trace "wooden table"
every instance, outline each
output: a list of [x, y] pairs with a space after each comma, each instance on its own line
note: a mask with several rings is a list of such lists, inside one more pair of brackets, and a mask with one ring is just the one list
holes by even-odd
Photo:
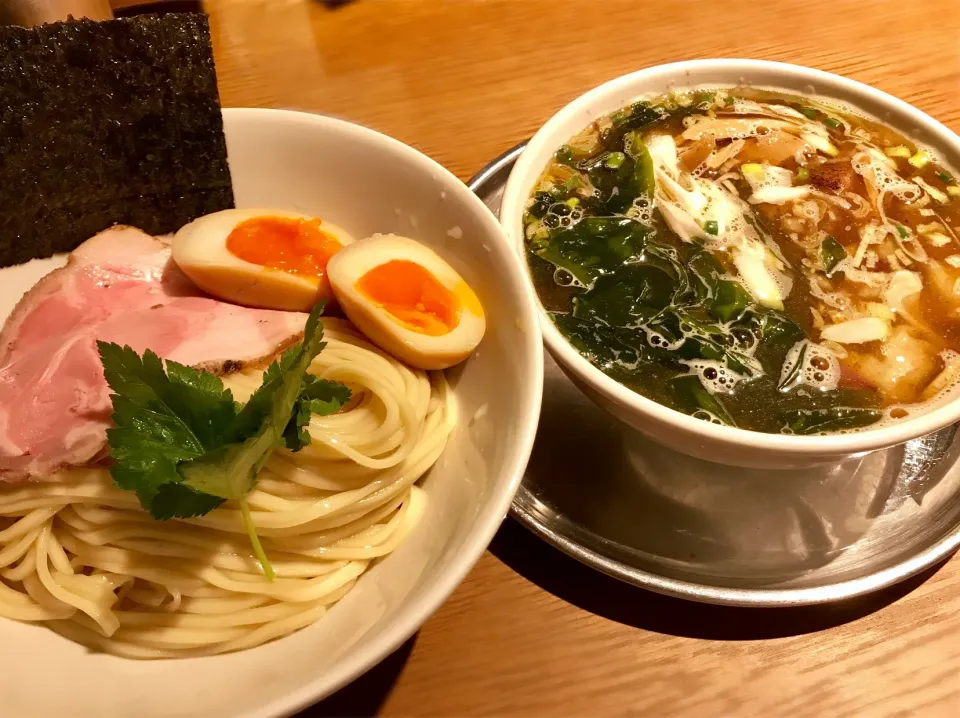
[[[359, 0], [334, 10], [312, 0], [208, 0], [223, 105], [296, 108], [336, 115], [376, 128], [424, 151], [465, 179], [492, 157], [533, 133], [556, 109], [586, 89], [628, 71], [671, 60], [723, 56], [755, 57], [800, 63], [846, 75], [898, 95], [960, 131], [960, 4], [957, 0], [699, 0], [448, 0]], [[463, 715], [712, 715], [813, 716], [960, 715], [960, 590], [960, 561], [954, 561], [889, 592], [850, 604], [797, 610], [721, 609], [662, 598], [592, 573], [507, 521], [491, 548], [456, 593], [407, 645], [373, 671], [304, 715], [458, 716]]]

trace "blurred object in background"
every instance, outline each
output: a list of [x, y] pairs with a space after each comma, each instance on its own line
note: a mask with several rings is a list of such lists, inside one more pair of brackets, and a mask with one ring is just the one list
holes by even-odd
[[0, 25], [18, 25], [26, 27], [64, 20], [69, 14], [76, 18], [84, 17], [95, 20], [112, 19], [113, 13], [109, 0], [0, 0]]
[[113, 0], [110, 2], [116, 17], [128, 17], [143, 14], [191, 13], [203, 12], [202, 0]]
[[[27, 27], [64, 20], [69, 16], [99, 20], [149, 13], [163, 14], [170, 12], [202, 12], [202, 0], [0, 0], [0, 25], [17, 25]], [[321, 4], [332, 9], [348, 4], [354, 0], [316, 0]]]

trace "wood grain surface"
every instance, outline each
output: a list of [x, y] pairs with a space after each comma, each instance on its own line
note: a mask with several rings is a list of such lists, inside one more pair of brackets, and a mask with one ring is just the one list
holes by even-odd
[[[373, 127], [421, 149], [465, 179], [492, 157], [533, 133], [553, 112], [586, 89], [625, 72], [662, 62], [703, 57], [751, 57], [795, 62], [843, 74], [902, 97], [960, 132], [960, 1], [956, 0], [583, 0], [358, 0], [334, 9], [313, 0], [208, 0], [223, 104], [295, 108], [340, 116]], [[960, 716], [960, 561], [954, 561], [882, 594], [838, 606], [788, 610], [723, 609], [667, 599], [626, 586], [581, 567], [508, 522], [464, 584], [410, 642], [370, 673], [303, 715], [466, 716], [596, 715], [695, 716]]]

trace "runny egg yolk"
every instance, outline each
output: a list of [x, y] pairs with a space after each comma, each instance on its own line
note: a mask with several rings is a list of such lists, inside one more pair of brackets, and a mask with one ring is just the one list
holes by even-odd
[[438, 281], [436, 277], [421, 265], [409, 260], [392, 260], [367, 271], [356, 283], [356, 289], [382, 308], [410, 330], [432, 336], [444, 335], [455, 329], [460, 320], [461, 302], [458, 295]]
[[321, 219], [312, 220], [274, 216], [264, 216], [249, 219], [237, 224], [227, 237], [226, 248], [235, 256], [250, 263], [295, 274], [319, 277], [324, 277], [329, 259], [342, 248], [340, 242], [320, 228]]

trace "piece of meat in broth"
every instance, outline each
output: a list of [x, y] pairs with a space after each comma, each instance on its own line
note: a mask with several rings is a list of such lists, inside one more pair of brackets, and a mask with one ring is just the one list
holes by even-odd
[[117, 226], [90, 239], [71, 254], [67, 265], [46, 275], [18, 303], [0, 333], [0, 481], [49, 476], [61, 467], [92, 462], [104, 453], [112, 406], [96, 345], [97, 339], [130, 346], [139, 353], [149, 348], [164, 358], [222, 373], [270, 357], [297, 340], [303, 329], [306, 314], [249, 308], [227, 304], [201, 294], [171, 261], [167, 243], [131, 228]]
[[870, 352], [850, 349], [845, 361], [864, 381], [878, 390], [883, 398], [885, 404], [914, 402], [918, 399], [918, 394], [934, 377], [938, 371], [937, 348], [916, 336], [907, 327], [898, 326], [887, 340], [881, 343], [878, 351]]
[[851, 164], [849, 159], [826, 162], [810, 170], [810, 183], [819, 188], [837, 194], [858, 189], [862, 190], [862, 185], [855, 187], [858, 182], [859, 178]]

